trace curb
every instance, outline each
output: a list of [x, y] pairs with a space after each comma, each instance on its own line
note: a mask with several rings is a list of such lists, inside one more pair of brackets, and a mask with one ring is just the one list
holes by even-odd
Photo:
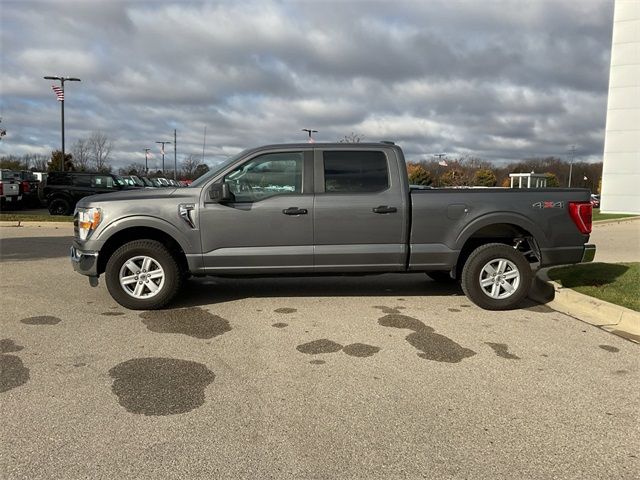
[[597, 226], [610, 224], [617, 223], [631, 222], [635, 221], [640, 220], [640, 216], [637, 216], [633, 217], [628, 217], [613, 219], [609, 219], [596, 221], [592, 222], [592, 226]]
[[538, 272], [534, 280], [529, 296], [532, 299], [560, 312], [636, 343], [640, 344], [640, 313], [633, 310], [582, 294], [571, 289], [564, 287], [558, 283], [550, 280], [547, 274], [547, 268]]
[[28, 221], [16, 220], [14, 221], [0, 221], [0, 227], [11, 227], [15, 228], [20, 227], [49, 227], [54, 228], [68, 227], [73, 231], [73, 222], [48, 222]]

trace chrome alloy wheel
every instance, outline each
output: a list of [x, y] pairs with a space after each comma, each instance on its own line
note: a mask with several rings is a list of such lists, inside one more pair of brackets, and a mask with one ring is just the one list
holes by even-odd
[[489, 297], [495, 299], [504, 299], [509, 297], [514, 294], [520, 285], [521, 277], [520, 273], [516, 265], [512, 262], [503, 258], [495, 258], [485, 264], [481, 271], [479, 280], [483, 293]]
[[122, 266], [119, 272], [119, 282], [124, 291], [131, 296], [137, 299], [147, 299], [152, 297], [161, 291], [165, 281], [165, 275], [164, 271], [159, 263], [151, 257], [147, 256], [136, 256], [126, 261]]

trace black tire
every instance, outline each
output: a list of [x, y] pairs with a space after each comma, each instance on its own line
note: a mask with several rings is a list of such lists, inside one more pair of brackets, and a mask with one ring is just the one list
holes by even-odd
[[[144, 239], [146, 240], [136, 240], [125, 244], [116, 250], [108, 260], [105, 271], [106, 284], [109, 292], [116, 302], [129, 309], [136, 310], [151, 310], [160, 309], [171, 301], [179, 291], [182, 285], [184, 275], [176, 259], [166, 247], [158, 241]], [[164, 280], [160, 282], [160, 286], [156, 293], [148, 298], [142, 298], [134, 296], [134, 292], [130, 294], [120, 282], [120, 273], [126, 263], [137, 257], [147, 257], [160, 266], [164, 274]], [[140, 283], [141, 287], [148, 290], [148, 287]], [[147, 283], [154, 280], [147, 279]], [[132, 282], [134, 287], [137, 282]], [[147, 292], [151, 296], [151, 290]]]
[[57, 198], [52, 200], [49, 204], [48, 208], [50, 215], [69, 215], [71, 212], [71, 207], [69, 201], [63, 198]]
[[454, 283], [457, 281], [450, 277], [450, 272], [446, 271], [430, 271], [425, 274], [434, 281], [440, 283]]
[[[516, 308], [529, 292], [533, 277], [531, 267], [526, 259], [519, 251], [508, 245], [495, 243], [491, 243], [479, 247], [470, 254], [462, 270], [461, 283], [463, 291], [470, 300], [481, 308], [489, 310], [508, 310]], [[497, 279], [489, 273], [494, 267], [490, 264], [494, 262], [500, 265], [499, 260], [505, 261], [502, 271], [494, 270]], [[481, 286], [481, 275], [488, 285]], [[502, 294], [505, 298], [500, 298]]]

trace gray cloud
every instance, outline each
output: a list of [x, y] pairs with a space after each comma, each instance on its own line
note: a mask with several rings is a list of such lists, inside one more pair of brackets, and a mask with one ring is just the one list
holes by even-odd
[[212, 162], [249, 145], [304, 140], [300, 127], [318, 128], [318, 140], [333, 141], [354, 131], [369, 140], [390, 139], [402, 144], [411, 160], [436, 152], [472, 155], [495, 161], [564, 154], [569, 144], [577, 144], [581, 160], [599, 160], [602, 156], [613, 7], [609, 0], [578, 2], [461, 1], [387, 2], [282, 2], [42, 1], [3, 1], [1, 20], [2, 68], [0, 110], [7, 133], [0, 144], [0, 155], [34, 152], [47, 153], [59, 146], [59, 105], [43, 75], [80, 76], [81, 84], [68, 84], [65, 106], [68, 145], [98, 129], [113, 138], [115, 167], [143, 160], [143, 148], [156, 146], [155, 140], [171, 139], [174, 127], [179, 131], [179, 158], [202, 151], [203, 128], [207, 126], [207, 159]]

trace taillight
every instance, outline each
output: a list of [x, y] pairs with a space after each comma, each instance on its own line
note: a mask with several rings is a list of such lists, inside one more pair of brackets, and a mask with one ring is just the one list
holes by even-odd
[[22, 181], [22, 189], [23, 193], [29, 193], [30, 191], [30, 185], [28, 181]]
[[0, 196], [3, 195], [3, 185], [0, 181]]
[[569, 202], [569, 213], [571, 218], [578, 228], [581, 233], [586, 234], [591, 233], [592, 227], [592, 211], [593, 207], [591, 202]]

